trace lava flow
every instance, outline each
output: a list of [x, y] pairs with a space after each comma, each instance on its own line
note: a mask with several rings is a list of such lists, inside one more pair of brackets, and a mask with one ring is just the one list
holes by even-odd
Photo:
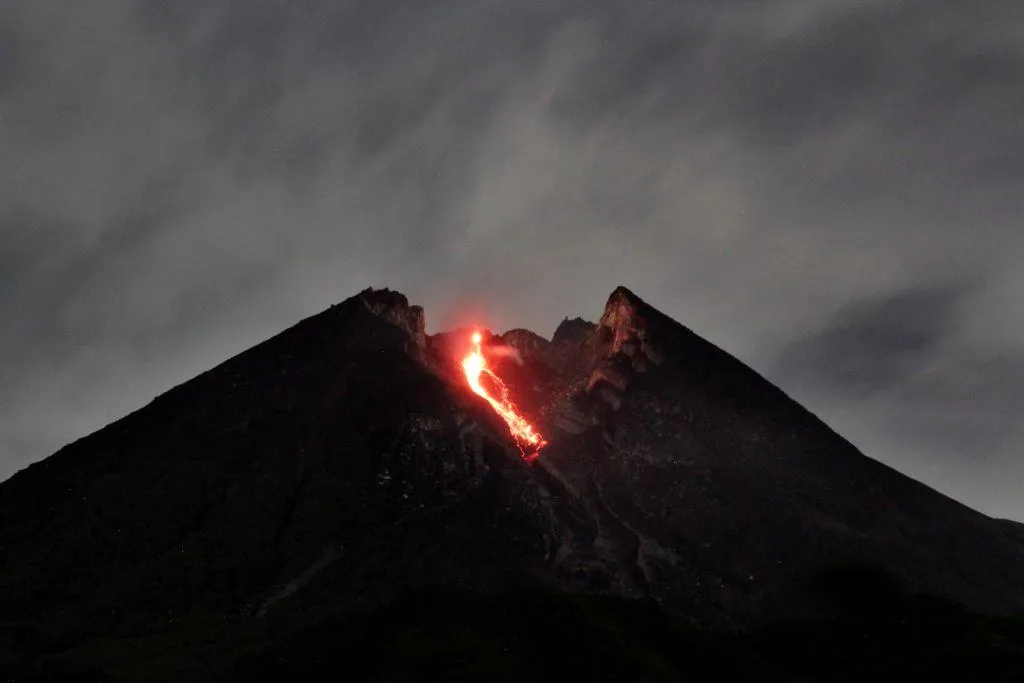
[[[488, 366], [482, 350], [482, 336], [480, 332], [474, 332], [471, 338], [472, 348], [461, 362], [469, 385], [473, 392], [487, 401], [491, 406], [505, 421], [524, 458], [529, 461], [537, 457], [540, 451], [547, 443], [526, 419], [521, 416], [509, 398], [507, 388], [503, 382]], [[488, 376], [500, 395], [497, 399], [481, 382], [482, 375]]]

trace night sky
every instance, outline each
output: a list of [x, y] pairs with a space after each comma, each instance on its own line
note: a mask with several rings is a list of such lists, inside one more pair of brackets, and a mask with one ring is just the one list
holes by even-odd
[[430, 333], [472, 314], [495, 330], [526, 326], [548, 337], [563, 316], [597, 318], [611, 289], [620, 284], [762, 372], [872, 456], [988, 514], [1024, 520], [1024, 7], [1016, 0], [575, 1], [439, 0], [198, 0], [0, 1], [0, 479], [144, 404], [160, 393], [304, 318], [371, 286], [398, 289], [426, 308]]

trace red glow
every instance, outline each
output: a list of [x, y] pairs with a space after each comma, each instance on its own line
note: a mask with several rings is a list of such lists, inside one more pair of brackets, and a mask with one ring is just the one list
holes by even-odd
[[[474, 393], [486, 400], [491, 406], [505, 421], [524, 458], [529, 461], [537, 457], [540, 451], [547, 443], [539, 432], [522, 416], [509, 398], [507, 388], [501, 379], [489, 368], [482, 350], [482, 334], [478, 330], [471, 335], [472, 347], [462, 361], [463, 367], [468, 384]], [[480, 381], [485, 374], [497, 390], [498, 397], [494, 396]]]

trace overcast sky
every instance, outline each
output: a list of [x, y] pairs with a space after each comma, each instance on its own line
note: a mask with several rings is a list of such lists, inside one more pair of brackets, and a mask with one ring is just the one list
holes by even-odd
[[523, 325], [548, 337], [564, 315], [597, 319], [608, 293], [619, 283], [767, 375], [869, 454], [989, 514], [1024, 519], [1024, 7], [1016, 0], [701, 1], [316, 0], [0, 0], [0, 479], [297, 321], [370, 286], [397, 288], [426, 307], [429, 331], [444, 329], [466, 307], [481, 310], [494, 330]]

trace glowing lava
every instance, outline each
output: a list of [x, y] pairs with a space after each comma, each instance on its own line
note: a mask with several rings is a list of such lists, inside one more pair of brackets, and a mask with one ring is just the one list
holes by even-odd
[[[482, 351], [482, 336], [480, 332], [474, 332], [471, 338], [472, 348], [462, 361], [466, 379], [473, 392], [487, 401], [495, 411], [505, 420], [513, 437], [526, 460], [533, 460], [547, 443], [526, 419], [521, 416], [509, 398], [507, 388], [503, 382], [488, 366]], [[480, 381], [485, 374], [497, 389], [499, 397], [495, 397]]]

